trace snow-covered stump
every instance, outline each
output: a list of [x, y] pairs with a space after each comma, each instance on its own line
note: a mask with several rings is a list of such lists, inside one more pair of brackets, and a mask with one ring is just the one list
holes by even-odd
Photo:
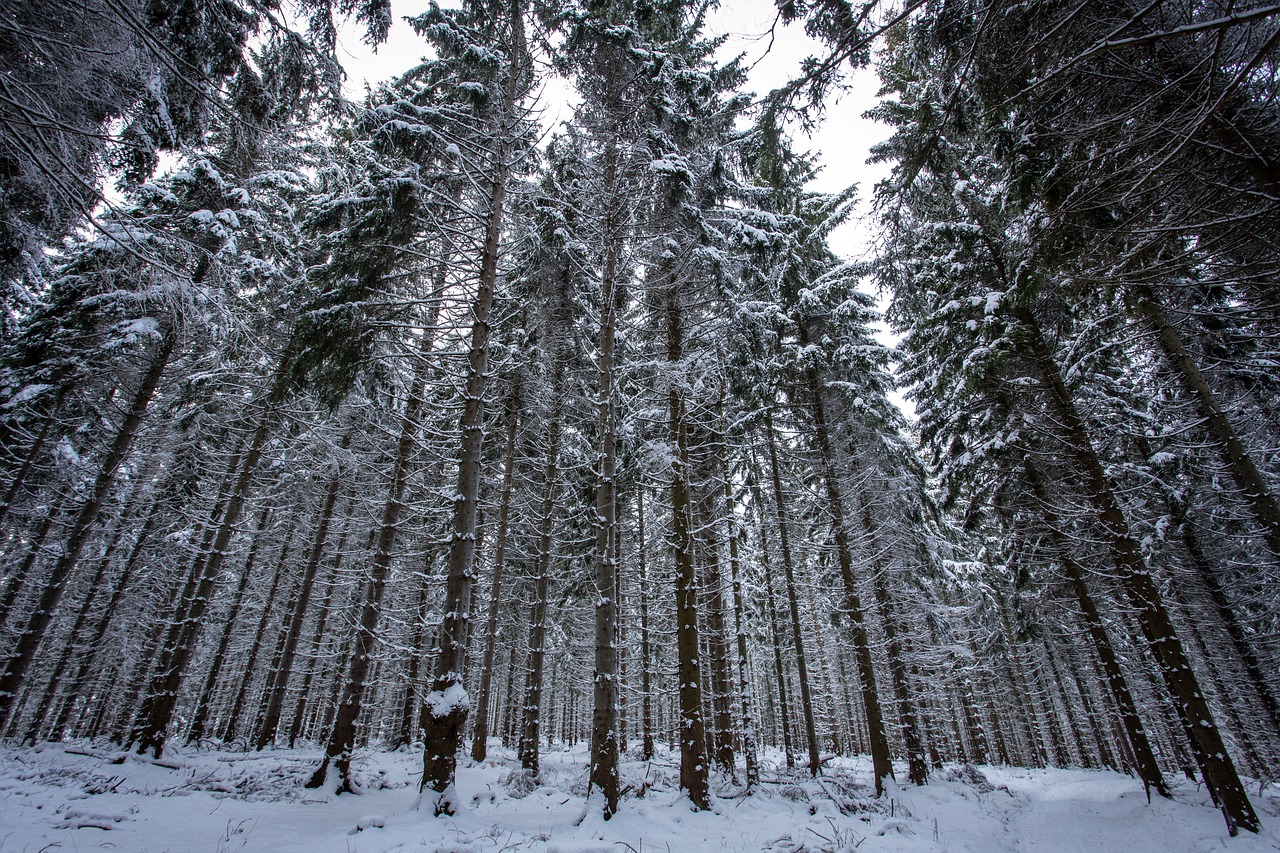
[[420, 792], [415, 808], [419, 810], [430, 810], [434, 816], [457, 814], [462, 806], [455, 786], [458, 747], [470, 708], [470, 697], [460, 680], [454, 680], [442, 689], [435, 689], [425, 698], [423, 712], [424, 746], [423, 773]]

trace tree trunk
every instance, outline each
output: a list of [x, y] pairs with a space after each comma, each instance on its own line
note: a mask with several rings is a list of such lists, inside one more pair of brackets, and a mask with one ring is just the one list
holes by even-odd
[[[805, 653], [792, 554], [790, 545], [789, 518], [784, 495], [776, 445], [776, 434], [771, 406], [765, 408], [765, 426], [776, 517], [795, 652], [802, 709], [808, 745], [809, 769], [812, 775], [817, 776], [821, 771], [821, 762], [811, 695], [807, 659]], [[877, 792], [881, 783], [877, 783]]]
[[1108, 532], [1110, 549], [1126, 591], [1153, 654], [1184, 718], [1188, 721], [1192, 744], [1197, 747], [1206, 784], [1222, 811], [1232, 836], [1241, 828], [1256, 832], [1261, 827], [1222, 739], [1154, 581], [1089, 438], [1088, 432], [1062, 379], [1059, 369], [1032, 313], [1023, 308], [1017, 315], [1023, 326], [1030, 355], [1039, 373], [1055, 414], [1065, 433], [1065, 441], [1085, 479], [1087, 492], [1104, 530]]
[[[751, 791], [759, 782], [759, 771], [756, 720], [752, 705], [747, 638], [743, 615], [744, 605], [742, 592], [738, 535], [735, 522], [735, 506], [727, 459], [723, 466], [723, 487], [728, 544], [737, 657], [738, 682], [741, 698], [743, 749], [745, 765], [747, 790]], [[723, 418], [723, 403], [719, 409]]]
[[68, 578], [76, 565], [118, 472], [142, 426], [146, 411], [177, 342], [177, 333], [171, 324], [165, 324], [160, 343], [131, 401], [129, 408], [103, 461], [98, 474], [84, 502], [76, 514], [60, 555], [49, 576], [44, 580], [38, 602], [22, 632], [0, 678], [0, 720], [5, 720], [13, 709], [13, 703], [63, 594]]
[[644, 486], [642, 482], [636, 487], [637, 545], [637, 566], [638, 570], [642, 668], [641, 677], [642, 750], [641, 759], [647, 762], [655, 756], [652, 669], [652, 650], [649, 613], [648, 573], [645, 529]]
[[764, 518], [763, 501], [759, 488], [752, 484], [753, 502], [758, 508], [759, 519], [760, 556], [765, 584], [766, 608], [769, 618], [770, 633], [777, 684], [778, 710], [786, 768], [794, 768], [794, 752], [791, 735], [790, 714], [787, 697], [787, 682], [782, 649], [782, 633], [779, 623], [772, 577], [772, 569], [766, 519]]
[[[892, 682], [903, 732], [903, 741], [907, 752], [909, 780], [920, 786], [927, 783], [928, 765], [923, 748], [920, 725], [912, 698], [905, 657], [899, 637], [902, 629], [888, 589], [887, 569], [876, 555], [871, 558], [872, 586], [881, 615]], [[862, 523], [873, 555], [879, 553], [878, 531], [871, 514], [869, 496], [864, 492], [861, 496]]]
[[226, 654], [230, 644], [260, 546], [265, 538], [263, 534], [270, 512], [270, 505], [263, 507], [259, 515], [246, 559], [214, 654], [198, 697], [187, 739], [189, 743], [197, 743], [206, 736], [212, 697], [220, 677]]
[[1170, 366], [1182, 384], [1184, 392], [1196, 402], [1226, 465], [1263, 532], [1274, 560], [1280, 560], [1280, 507], [1226, 414], [1218, 403], [1213, 391], [1184, 346], [1180, 336], [1159, 302], [1154, 290], [1146, 286], [1133, 287], [1138, 309], [1156, 334]]
[[[845, 523], [845, 511], [828, 430], [821, 386], [816, 374], [811, 368], [807, 374], [816, 443], [819, 451], [839, 568], [843, 583], [869, 736], [877, 797], [883, 793], [885, 778], [893, 778], [893, 769], [878, 691], [863, 607], [853, 572], [851, 547]], [[807, 335], [801, 322], [801, 345], [808, 345]]]
[[[291, 605], [278, 667], [271, 679], [264, 720], [256, 741], [255, 748], [261, 750], [274, 741], [280, 722], [285, 697], [304, 618], [307, 614], [314, 585], [337, 498], [342, 485], [343, 467], [340, 460], [327, 488], [313, 541], [307, 556], [299, 589]], [[352, 433], [347, 432], [338, 450], [343, 454], [348, 448]]]
[[[720, 565], [717, 509], [724, 504], [717, 489], [696, 501], [695, 516], [701, 535], [700, 547], [694, 546], [701, 557], [704, 608], [706, 613], [705, 632], [711, 673], [712, 737], [714, 762], [723, 772], [732, 776], [735, 769], [735, 728], [732, 717], [733, 691], [728, 655], [722, 569]], [[700, 472], [704, 483], [714, 481], [709, 471]]]
[[[465, 688], [469, 615], [467, 611], [472, 577], [482, 453], [489, 351], [490, 323], [498, 266], [506, 184], [510, 174], [511, 141], [508, 136], [516, 120], [517, 84], [516, 63], [511, 64], [496, 129], [499, 137], [493, 151], [477, 292], [472, 305], [473, 322], [470, 334], [464, 408], [460, 421], [461, 441], [456, 496], [454, 502], [443, 617], [439, 632], [440, 646], [435, 658], [432, 687], [423, 704], [424, 762], [417, 808], [429, 807], [434, 815], [454, 815], [460, 806], [454, 786], [457, 757], [471, 702]], [[510, 23], [515, 58], [523, 63], [524, 35], [520, 9], [512, 9]]]
[[[481, 762], [486, 758], [489, 732], [489, 715], [493, 665], [497, 638], [497, 624], [506, 553], [514, 475], [516, 445], [521, 397], [518, 382], [508, 401], [505, 464], [501, 491], [497, 539], [495, 547], [493, 572], [490, 585], [484, 649], [481, 665], [477, 707], [471, 753], [473, 760]], [[553, 401], [559, 396], [554, 394]]]
[[[669, 440], [675, 451], [671, 477], [672, 535], [675, 568], [677, 677], [680, 714], [679, 736], [681, 755], [680, 785], [697, 809], [711, 808], [706, 749], [706, 737], [702, 698], [702, 674], [699, 640], [697, 579], [694, 562], [693, 519], [689, 479], [690, 474], [688, 433], [685, 421], [684, 401], [674, 383], [668, 392], [668, 420]], [[667, 360], [674, 367], [683, 360], [683, 338], [682, 317], [675, 285], [673, 281], [665, 287]]]
[[[614, 346], [618, 301], [619, 253], [621, 248], [615, 235], [606, 244], [601, 294], [597, 392], [597, 424], [599, 439], [596, 468], [594, 572], [595, 594], [595, 619], [592, 729], [591, 733], [589, 787], [598, 788], [603, 799], [603, 816], [607, 821], [616, 811], [619, 797], [617, 714], [617, 572], [613, 552], [616, 518], [616, 431]], [[612, 141], [605, 155], [605, 198], [611, 198], [617, 183], [617, 150]]]
[[242, 462], [235, 484], [227, 498], [220, 520], [210, 519], [209, 531], [216, 529], [210, 550], [195, 557], [198, 570], [192, 574], [198, 578], [193, 595], [178, 602], [186, 611], [171, 632], [170, 640], [163, 649], [134, 737], [138, 754], [151, 750], [156, 759], [161, 756], [177, 702], [180, 687], [203, 624], [203, 618], [213, 591], [267, 440], [275, 410], [285, 397], [292, 354], [287, 350], [278, 364], [271, 388], [263, 402], [263, 410]]
[[534, 595], [531, 615], [523, 708], [518, 753], [522, 768], [537, 773], [539, 769], [539, 751], [549, 581], [555, 511], [561, 434], [561, 411], [558, 403], [561, 391], [562, 368], [557, 362], [552, 385], [553, 412], [548, 429], [548, 447], [543, 476], [543, 490], [534, 576]]
[[351, 648], [350, 664], [344, 683], [340, 672], [338, 678], [342, 686], [335, 720], [327, 741], [325, 758], [306, 784], [309, 789], [325, 786], [331, 772], [338, 774], [331, 780], [336, 793], [355, 792], [349, 773], [351, 757], [356, 742], [356, 725], [364, 700], [385, 587], [390, 571], [400, 515], [403, 509], [403, 495], [424, 403], [431, 339], [428, 334], [421, 342], [421, 354], [416, 363], [401, 422], [388, 495], [377, 534], [376, 548]]

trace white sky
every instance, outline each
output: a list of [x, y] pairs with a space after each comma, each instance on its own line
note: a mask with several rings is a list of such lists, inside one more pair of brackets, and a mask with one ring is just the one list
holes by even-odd
[[[860, 260], [869, 257], [871, 228], [869, 222], [871, 192], [877, 182], [889, 174], [885, 164], [867, 165], [870, 146], [889, 137], [889, 128], [862, 116], [876, 103], [878, 80], [873, 68], [854, 73], [850, 89], [828, 103], [825, 120], [816, 132], [806, 137], [795, 129], [796, 147], [816, 153], [823, 169], [810, 185], [812, 190], [834, 192], [856, 183], [859, 187], [859, 198], [854, 217], [831, 236], [831, 247], [845, 259]], [[769, 36], [777, 11], [769, 0], [728, 1], [709, 16], [708, 35], [729, 35], [720, 55], [727, 60], [742, 52], [749, 71], [747, 88], [759, 95], [781, 85], [796, 74], [804, 57], [821, 53], [821, 46], [809, 39], [799, 26], [779, 27]], [[348, 74], [347, 91], [352, 98], [360, 98], [365, 85], [389, 79], [413, 66], [423, 54], [423, 44], [404, 19], [425, 12], [430, 0], [392, 0], [394, 22], [387, 42], [374, 54], [360, 39], [356, 28], [348, 24], [340, 37], [339, 56]], [[549, 125], [569, 118], [570, 108], [566, 87], [552, 83], [543, 94]], [[892, 399], [912, 418], [914, 408], [895, 393]], [[878, 339], [891, 346], [897, 340], [883, 329]]]

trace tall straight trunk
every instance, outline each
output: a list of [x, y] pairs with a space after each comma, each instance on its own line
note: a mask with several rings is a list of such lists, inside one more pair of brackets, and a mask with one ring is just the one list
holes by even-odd
[[211, 517], [208, 532], [215, 531], [209, 550], [197, 555], [193, 577], [198, 578], [192, 595], [179, 602], [179, 606], [185, 609], [162, 650], [133, 739], [139, 754], [149, 751], [157, 758], [161, 756], [173, 717], [181, 685], [204, 623], [204, 615], [213, 592], [268, 438], [276, 409], [285, 398], [292, 355], [288, 349], [277, 366], [271, 388], [264, 399], [258, 422], [241, 462], [238, 475], [218, 519]]
[[548, 447], [543, 476], [543, 489], [534, 575], [534, 593], [531, 613], [525, 685], [518, 753], [522, 768], [537, 773], [539, 769], [539, 745], [543, 699], [547, 610], [551, 555], [552, 549], [561, 435], [561, 411], [558, 403], [562, 384], [562, 368], [557, 362], [552, 385], [552, 417], [548, 429]]
[[513, 490], [516, 446], [521, 398], [518, 381], [508, 401], [505, 461], [500, 500], [497, 537], [489, 595], [485, 634], [485, 642], [480, 671], [480, 680], [471, 754], [474, 761], [482, 762], [487, 754], [493, 666], [497, 639], [497, 625], [503, 577], [505, 567], [511, 500]]
[[307, 669], [299, 690], [288, 735], [288, 745], [291, 750], [301, 733], [308, 703], [311, 699], [311, 688], [318, 668], [318, 652], [325, 635], [325, 630], [332, 610], [334, 594], [338, 588], [338, 576], [344, 557], [344, 547], [350, 531], [352, 508], [349, 500], [342, 532], [335, 546], [334, 555], [329, 573], [330, 579], [316, 619], [315, 627], [308, 647], [311, 657], [316, 658]]
[[[603, 816], [607, 821], [616, 811], [619, 797], [617, 712], [618, 698], [617, 671], [617, 576], [613, 548], [616, 522], [616, 468], [617, 428], [615, 402], [615, 337], [618, 301], [620, 239], [609, 225], [608, 229], [601, 285], [600, 326], [598, 350], [597, 407], [598, 448], [596, 458], [594, 569], [595, 599], [594, 670], [589, 786], [599, 789], [603, 802]], [[618, 151], [612, 139], [605, 153], [604, 198], [611, 198], [617, 185]]]
[[[702, 696], [702, 674], [699, 637], [697, 580], [694, 562], [693, 519], [690, 491], [690, 456], [684, 401], [674, 381], [668, 393], [668, 420], [669, 440], [675, 451], [671, 485], [672, 535], [675, 568], [677, 677], [680, 714], [679, 736], [681, 755], [680, 787], [686, 791], [695, 808], [706, 809], [711, 807]], [[675, 368], [683, 359], [683, 319], [675, 283], [667, 284], [665, 296], [667, 360]]]
[[4, 523], [17, 497], [44, 451], [49, 432], [55, 422], [56, 416], [66, 392], [66, 387], [59, 387], [50, 406], [49, 412], [43, 419], [40, 430], [30, 445], [21, 465], [14, 475], [0, 500], [0, 529], [3, 529]]
[[761, 495], [753, 484], [753, 502], [759, 509], [759, 523], [760, 556], [765, 584], [766, 609], [769, 618], [770, 636], [773, 653], [779, 718], [786, 768], [793, 768], [795, 759], [790, 726], [790, 711], [787, 698], [787, 681], [782, 648], [782, 633], [779, 622], [773, 583], [772, 565], [769, 555], [769, 542]]
[[[327, 487], [314, 537], [308, 553], [298, 591], [291, 604], [278, 666], [269, 682], [270, 686], [264, 717], [255, 745], [256, 750], [261, 750], [274, 741], [280, 723], [285, 697], [304, 620], [310, 605], [310, 601], [338, 495], [343, 482], [343, 467], [340, 462]], [[339, 452], [346, 453], [352, 434], [348, 432], [340, 443]]]
[[[815, 438], [818, 448], [835, 546], [850, 624], [869, 737], [877, 797], [883, 793], [885, 779], [894, 777], [887, 734], [884, 723], [864, 611], [853, 570], [851, 546], [846, 526], [843, 496], [840, 490], [834, 455], [831, 445], [821, 385], [815, 371], [810, 368], [806, 377], [809, 391]], [[801, 345], [809, 344], [801, 323]]]
[[1160, 670], [1189, 728], [1190, 740], [1197, 749], [1206, 785], [1222, 810], [1230, 835], [1242, 828], [1256, 833], [1261, 826], [1229, 755], [1149, 569], [1091, 443], [1087, 429], [1064, 382], [1058, 366], [1034, 316], [1024, 308], [1016, 315], [1025, 330], [1027, 347], [1064, 435], [1065, 443], [1084, 477], [1087, 494], [1109, 539], [1108, 543], [1122, 582]]
[[907, 665], [899, 635], [902, 628], [888, 588], [887, 569], [879, 558], [880, 548], [878, 530], [871, 513], [870, 496], [864, 492], [861, 496], [861, 519], [872, 553], [872, 586], [881, 617], [890, 669], [890, 673], [903, 734], [903, 740], [908, 759], [908, 773], [910, 781], [919, 786], [927, 783], [928, 764], [924, 753], [919, 722], [908, 678]]
[[627, 693], [629, 689], [626, 667], [627, 640], [626, 635], [627, 626], [625, 602], [626, 596], [624, 582], [625, 576], [622, 570], [622, 529], [621, 521], [624, 503], [621, 488], [616, 488], [615, 493], [615, 534], [613, 538], [613, 561], [615, 572], [615, 586], [618, 618], [616, 622], [615, 643], [617, 650], [618, 718], [617, 724], [619, 753], [624, 756], [628, 746], [627, 719]]
[[8, 624], [14, 607], [20, 596], [26, 589], [32, 576], [32, 572], [45, 552], [45, 543], [56, 521], [64, 514], [65, 506], [60, 502], [51, 502], [35, 530], [26, 536], [27, 552], [20, 566], [4, 579], [6, 583], [0, 596], [0, 630]]
[[290, 550], [292, 527], [292, 522], [287, 528], [286, 538], [281, 547], [272, 577], [272, 582], [266, 597], [254, 635], [249, 657], [245, 664], [233, 704], [221, 729], [221, 736], [224, 741], [233, 740], [240, 727], [241, 716], [245, 708], [258, 666], [258, 660], [266, 643], [271, 614], [274, 608], [280, 584], [284, 576]]
[[[696, 520], [702, 532], [700, 538], [702, 546], [696, 550], [701, 554], [704, 608], [706, 615], [705, 630], [711, 674], [712, 734], [714, 763], [725, 773], [732, 775], [735, 769], [735, 736], [737, 731], [732, 718], [733, 693], [732, 678], [730, 670], [722, 571], [720, 564], [717, 509], [722, 505], [718, 491], [709, 493], [696, 503]], [[704, 471], [703, 482], [709, 482], [713, 479]]]
[[78, 653], [84, 658], [85, 654], [80, 648], [79, 641], [89, 621], [91, 611], [116, 552], [123, 539], [138, 498], [136, 485], [117, 516], [112, 534], [103, 552], [97, 560], [94, 572], [86, 584], [83, 598], [74, 618], [66, 641], [55, 665], [36, 711], [31, 717], [23, 737], [24, 742], [35, 743], [38, 739], [42, 728], [59, 694], [65, 672], [73, 657]]
[[269, 503], [260, 512], [246, 558], [210, 665], [198, 696], [187, 738], [188, 743], [197, 743], [206, 736], [213, 694], [221, 677], [224, 661], [231, 642], [259, 549], [265, 538], [263, 534], [270, 514]]
[[349, 667], [343, 683], [341, 671], [337, 679], [342, 685], [336, 718], [327, 740], [325, 757], [306, 784], [307, 788], [320, 788], [329, 779], [338, 793], [355, 791], [349, 775], [350, 763], [356, 740], [356, 724], [365, 699], [370, 666], [386, 583], [389, 575], [400, 516], [403, 510], [403, 496], [424, 402], [432, 339], [427, 333], [420, 343], [420, 357], [416, 360], [409, 390], [401, 420], [388, 495], [377, 532], [376, 547], [352, 643]]
[[1024, 465], [1031, 488], [1040, 505], [1056, 549], [1083, 615], [1087, 629], [1111, 691], [1137, 772], [1150, 798], [1151, 788], [1166, 798], [1172, 797], [1155, 757], [1127, 680], [1120, 665], [1118, 656], [1108, 637], [1098, 609], [1086, 585], [1086, 569], [1071, 557], [1070, 544], [1065, 535], [1060, 521], [1052, 511], [1043, 475], [1028, 461]]
[[1221, 456], [1263, 532], [1273, 559], [1280, 561], [1280, 506], [1244, 445], [1235, 429], [1194, 360], [1185, 347], [1177, 330], [1170, 320], [1153, 289], [1145, 286], [1133, 287], [1137, 308], [1157, 336], [1161, 347], [1173, 372], [1181, 383], [1184, 392], [1196, 402]]
[[822, 769], [811, 695], [807, 659], [804, 648], [802, 622], [800, 618], [793, 560], [790, 543], [789, 520], [778, 460], [776, 434], [771, 406], [765, 408], [765, 425], [775, 512], [779, 535], [780, 554], [783, 563], [784, 575], [796, 660], [802, 709], [808, 745], [809, 769], [812, 775], [818, 776]]
[[650, 761], [655, 755], [654, 733], [655, 727], [653, 700], [652, 667], [652, 648], [649, 615], [649, 597], [644, 500], [644, 486], [641, 482], [636, 489], [637, 545], [637, 559], [641, 638], [641, 685], [642, 745], [641, 760]]
[[517, 122], [518, 84], [527, 57], [521, 8], [514, 2], [508, 13], [511, 59], [494, 129], [498, 136], [489, 165], [490, 171], [478, 284], [473, 303], [463, 412], [460, 421], [461, 444], [447, 565], [446, 588], [431, 690], [423, 703], [424, 760], [417, 808], [430, 808], [435, 816], [455, 814], [460, 806], [454, 785], [458, 750], [469, 713], [470, 699], [466, 691], [466, 656], [470, 615], [468, 611], [475, 549], [489, 359], [490, 322], [499, 260], [506, 185], [512, 171], [513, 142], [509, 135]]
[[88, 494], [75, 515], [60, 555], [48, 577], [44, 579], [38, 601], [21, 633], [0, 677], [0, 721], [5, 720], [14, 708], [13, 702], [25, 680], [26, 673], [38, 650], [63, 594], [68, 580], [90, 535], [120, 469], [142, 427], [146, 412], [177, 341], [177, 332], [170, 323], [165, 323], [159, 345], [153, 354], [147, 371], [142, 378]]
[[85, 647], [90, 651], [82, 656], [80, 664], [70, 684], [69, 690], [53, 726], [55, 737], [65, 732], [75, 701], [84, 694], [90, 674], [101, 652], [101, 645], [142, 553], [158, 521], [163, 501], [157, 498], [153, 503], [140, 530], [136, 536], [115, 583], [110, 597]]
[[[759, 783], [759, 771], [756, 720], [752, 705], [747, 638], [744, 623], [744, 604], [742, 591], [738, 533], [735, 522], [735, 506], [727, 457], [723, 465], [723, 487], [729, 556], [731, 589], [732, 594], [736, 643], [738, 683], [741, 701], [743, 749], [746, 774], [746, 783], [748, 792]], [[719, 409], [723, 418], [723, 404]]]
[[[402, 704], [400, 726], [396, 739], [388, 745], [393, 750], [409, 746], [418, 737], [420, 716], [418, 684], [428, 634], [427, 611], [431, 590], [429, 580], [424, 576], [419, 586], [414, 613], [414, 628], [405, 678], [406, 687]], [[423, 342], [420, 348], [424, 355], [432, 348], [439, 323], [440, 310], [448, 278], [448, 266], [442, 262], [437, 265], [435, 284], [424, 327]], [[455, 201], [460, 197], [455, 194]]]
[[1201, 581], [1208, 592], [1215, 614], [1230, 640], [1233, 649], [1244, 665], [1249, 682], [1264, 705], [1273, 732], [1280, 732], [1280, 701], [1274, 688], [1263, 675], [1266, 669], [1248, 638], [1237, 609], [1232, 607], [1219, 574], [1209, 562], [1193, 523], [1180, 500], [1170, 500], [1171, 513], [1178, 526], [1182, 542]]

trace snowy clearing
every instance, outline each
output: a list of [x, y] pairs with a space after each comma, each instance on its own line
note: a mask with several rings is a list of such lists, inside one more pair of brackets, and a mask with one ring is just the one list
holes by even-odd
[[1120, 851], [1127, 853], [1192, 853], [1223, 849], [1244, 853], [1280, 850], [1280, 785], [1250, 789], [1265, 826], [1261, 834], [1228, 839], [1220, 815], [1201, 789], [1181, 781], [1172, 800], [1147, 803], [1138, 780], [1111, 772], [950, 766], [923, 788], [895, 787], [879, 802], [872, 797], [869, 761], [835, 758], [821, 780], [779, 768], [779, 754], [769, 755], [763, 788], [748, 798], [730, 780], [718, 779], [715, 811], [695, 814], [678, 796], [675, 760], [625, 761], [623, 811], [609, 823], [584, 813], [585, 753], [581, 748], [546, 752], [540, 787], [528, 783], [511, 752], [494, 741], [488, 761], [460, 766], [457, 783], [467, 808], [456, 818], [434, 819], [413, 810], [421, 756], [412, 752], [363, 754], [355, 764], [364, 795], [327, 797], [301, 788], [317, 760], [317, 749], [248, 753], [229, 751], [175, 752], [161, 763], [81, 743], [0, 750], [0, 852], [125, 850], [131, 853], [265, 851], [280, 853], [377, 853], [389, 851], [616, 853], [624, 851], [770, 851], [777, 853], [866, 851], [1002, 853], [1006, 851]]

